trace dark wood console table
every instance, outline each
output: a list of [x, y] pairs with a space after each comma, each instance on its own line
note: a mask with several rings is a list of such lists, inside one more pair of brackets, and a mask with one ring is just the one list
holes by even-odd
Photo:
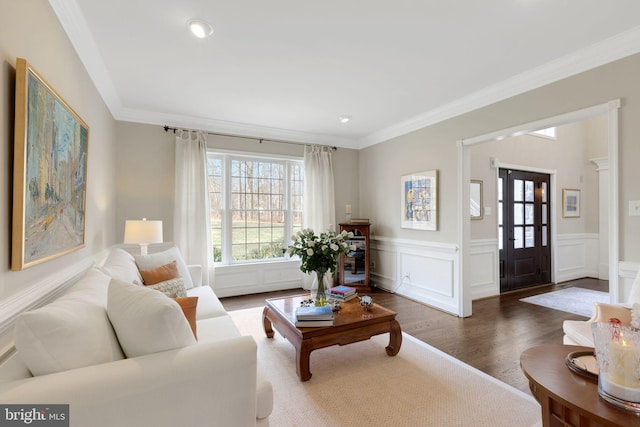
[[640, 426], [640, 416], [631, 411], [616, 407], [599, 397], [597, 389], [597, 382], [569, 370], [565, 362], [565, 358], [571, 351], [593, 350], [587, 347], [560, 345], [543, 345], [531, 348], [522, 353], [520, 360], [521, 367], [525, 375], [529, 379], [531, 391], [542, 407], [542, 419], [544, 427], [567, 427], [571, 426], [590, 427], [598, 427], [602, 426], [611, 427], [635, 427]]

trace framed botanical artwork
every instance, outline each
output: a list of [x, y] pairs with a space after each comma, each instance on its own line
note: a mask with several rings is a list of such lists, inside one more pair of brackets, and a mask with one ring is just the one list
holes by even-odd
[[84, 247], [86, 219], [87, 162], [89, 127], [38, 73], [24, 59], [18, 58], [16, 62], [16, 80], [13, 201], [12, 236], [12, 254], [11, 267], [15, 272]]
[[433, 231], [437, 230], [438, 195], [437, 190], [437, 182], [438, 170], [432, 170], [413, 174], [405, 175], [401, 176], [401, 227], [420, 230], [429, 230]]
[[575, 218], [580, 217], [580, 190], [576, 189], [563, 189], [562, 194], [562, 216], [565, 218]]

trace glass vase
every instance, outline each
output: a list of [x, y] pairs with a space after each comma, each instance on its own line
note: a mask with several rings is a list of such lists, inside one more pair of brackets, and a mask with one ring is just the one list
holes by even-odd
[[592, 328], [597, 362], [599, 370], [598, 381], [598, 391], [600, 396], [608, 402], [636, 413], [640, 412], [640, 332], [616, 323], [593, 323]]
[[328, 304], [328, 301], [325, 288], [324, 281], [325, 272], [319, 271], [315, 271], [316, 278], [312, 287], [312, 291], [311, 296], [314, 301], [314, 306], [323, 306]]

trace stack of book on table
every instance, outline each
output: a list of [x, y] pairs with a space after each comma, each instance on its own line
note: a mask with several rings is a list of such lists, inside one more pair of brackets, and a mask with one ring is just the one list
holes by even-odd
[[324, 327], [333, 325], [334, 317], [331, 305], [327, 305], [323, 306], [301, 306], [296, 309], [294, 316], [295, 327]]
[[356, 289], [348, 286], [340, 285], [329, 289], [327, 292], [329, 298], [334, 299], [338, 301], [349, 301], [357, 296]]

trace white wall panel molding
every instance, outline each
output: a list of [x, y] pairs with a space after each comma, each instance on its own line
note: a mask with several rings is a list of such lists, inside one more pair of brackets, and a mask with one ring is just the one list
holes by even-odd
[[470, 241], [470, 257], [469, 280], [473, 300], [499, 295], [500, 293], [499, 271], [498, 266], [499, 262], [498, 239], [479, 239]]
[[566, 234], [557, 236], [556, 250], [557, 254], [556, 283], [559, 283], [584, 277], [592, 277], [597, 278], [599, 274], [599, 235], [595, 233], [582, 233], [580, 234]]
[[632, 285], [640, 269], [640, 262], [622, 261], [618, 263], [619, 287], [619, 293], [617, 297], [610, 293], [612, 303], [622, 303], [627, 302], [631, 291]]
[[215, 267], [212, 272], [215, 275], [213, 289], [218, 297], [224, 297], [288, 289], [301, 288], [303, 274], [299, 268], [299, 262], [289, 261], [282, 261], [280, 262], [241, 264], [226, 266]]
[[371, 244], [371, 256], [374, 266], [372, 270], [372, 280], [375, 286], [457, 315], [458, 273], [459, 253], [457, 245], [437, 242], [411, 240], [382, 237], [373, 237]]
[[93, 257], [88, 257], [82, 260], [43, 278], [30, 286], [10, 297], [0, 301], [0, 336], [12, 328], [18, 315], [23, 312], [29, 310], [39, 307], [54, 299], [58, 296], [67, 288], [77, 281], [83, 273], [84, 273], [94, 265], [95, 261]]

